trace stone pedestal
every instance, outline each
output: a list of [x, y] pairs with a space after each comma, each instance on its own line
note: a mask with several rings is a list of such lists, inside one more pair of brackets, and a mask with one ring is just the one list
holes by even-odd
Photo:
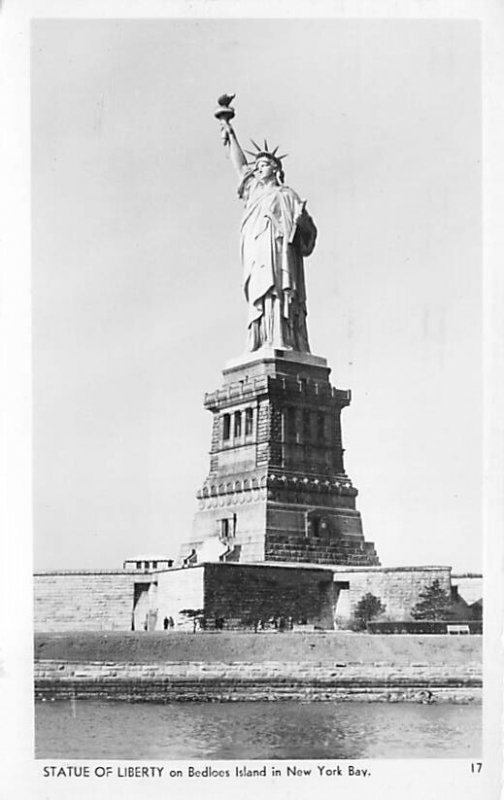
[[213, 415], [209, 473], [198, 495], [199, 509], [195, 517], [191, 539], [183, 545], [180, 557], [188, 563], [204, 560], [204, 552], [211, 552], [220, 559], [241, 562], [291, 562], [342, 565], [379, 565], [373, 544], [364, 541], [360, 512], [356, 508], [357, 491], [344, 470], [340, 418], [342, 409], [350, 403], [350, 392], [336, 389], [329, 382], [330, 370], [325, 359], [310, 354], [264, 348], [226, 364], [223, 387], [206, 395], [204, 405]]

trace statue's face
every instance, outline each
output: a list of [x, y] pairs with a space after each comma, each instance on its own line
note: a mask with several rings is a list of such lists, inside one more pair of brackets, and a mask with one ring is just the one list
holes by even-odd
[[261, 180], [266, 181], [275, 177], [276, 172], [276, 168], [274, 164], [270, 159], [264, 158], [260, 158], [256, 161], [255, 168], [255, 173], [257, 177]]

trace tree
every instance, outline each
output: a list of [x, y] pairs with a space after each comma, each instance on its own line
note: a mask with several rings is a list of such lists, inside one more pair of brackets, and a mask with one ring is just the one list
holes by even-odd
[[358, 603], [355, 610], [355, 615], [361, 626], [363, 628], [374, 618], [385, 612], [386, 606], [382, 604], [381, 599], [369, 592], [364, 595]]
[[192, 620], [193, 624], [193, 632], [196, 632], [197, 625], [198, 621], [202, 620], [204, 616], [204, 609], [182, 609], [179, 613], [187, 617]]
[[452, 611], [452, 601], [449, 593], [442, 588], [438, 579], [435, 579], [430, 586], [426, 587], [419, 595], [420, 598], [411, 611], [412, 617], [417, 620], [441, 621], [451, 617]]

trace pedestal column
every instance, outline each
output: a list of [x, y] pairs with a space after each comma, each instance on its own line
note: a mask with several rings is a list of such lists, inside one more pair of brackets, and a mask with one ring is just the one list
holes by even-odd
[[182, 547], [181, 558], [201, 561], [219, 559], [243, 562], [291, 562], [325, 564], [379, 565], [373, 544], [364, 541], [360, 512], [356, 508], [357, 491], [344, 469], [340, 411], [350, 403], [350, 392], [332, 387], [329, 381], [330, 370], [325, 359], [310, 354], [265, 348], [227, 365], [223, 372], [224, 381], [221, 388], [205, 396], [205, 406], [213, 415], [209, 473], [198, 494], [199, 509], [195, 517], [191, 539]]

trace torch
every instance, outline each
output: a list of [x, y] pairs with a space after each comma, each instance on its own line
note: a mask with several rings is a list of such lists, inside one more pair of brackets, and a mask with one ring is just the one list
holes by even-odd
[[235, 95], [222, 94], [217, 100], [218, 106], [214, 114], [214, 115], [221, 123], [221, 136], [224, 147], [229, 144], [229, 131], [228, 127], [230, 120], [234, 118], [235, 114], [235, 110], [230, 105], [235, 96]]

